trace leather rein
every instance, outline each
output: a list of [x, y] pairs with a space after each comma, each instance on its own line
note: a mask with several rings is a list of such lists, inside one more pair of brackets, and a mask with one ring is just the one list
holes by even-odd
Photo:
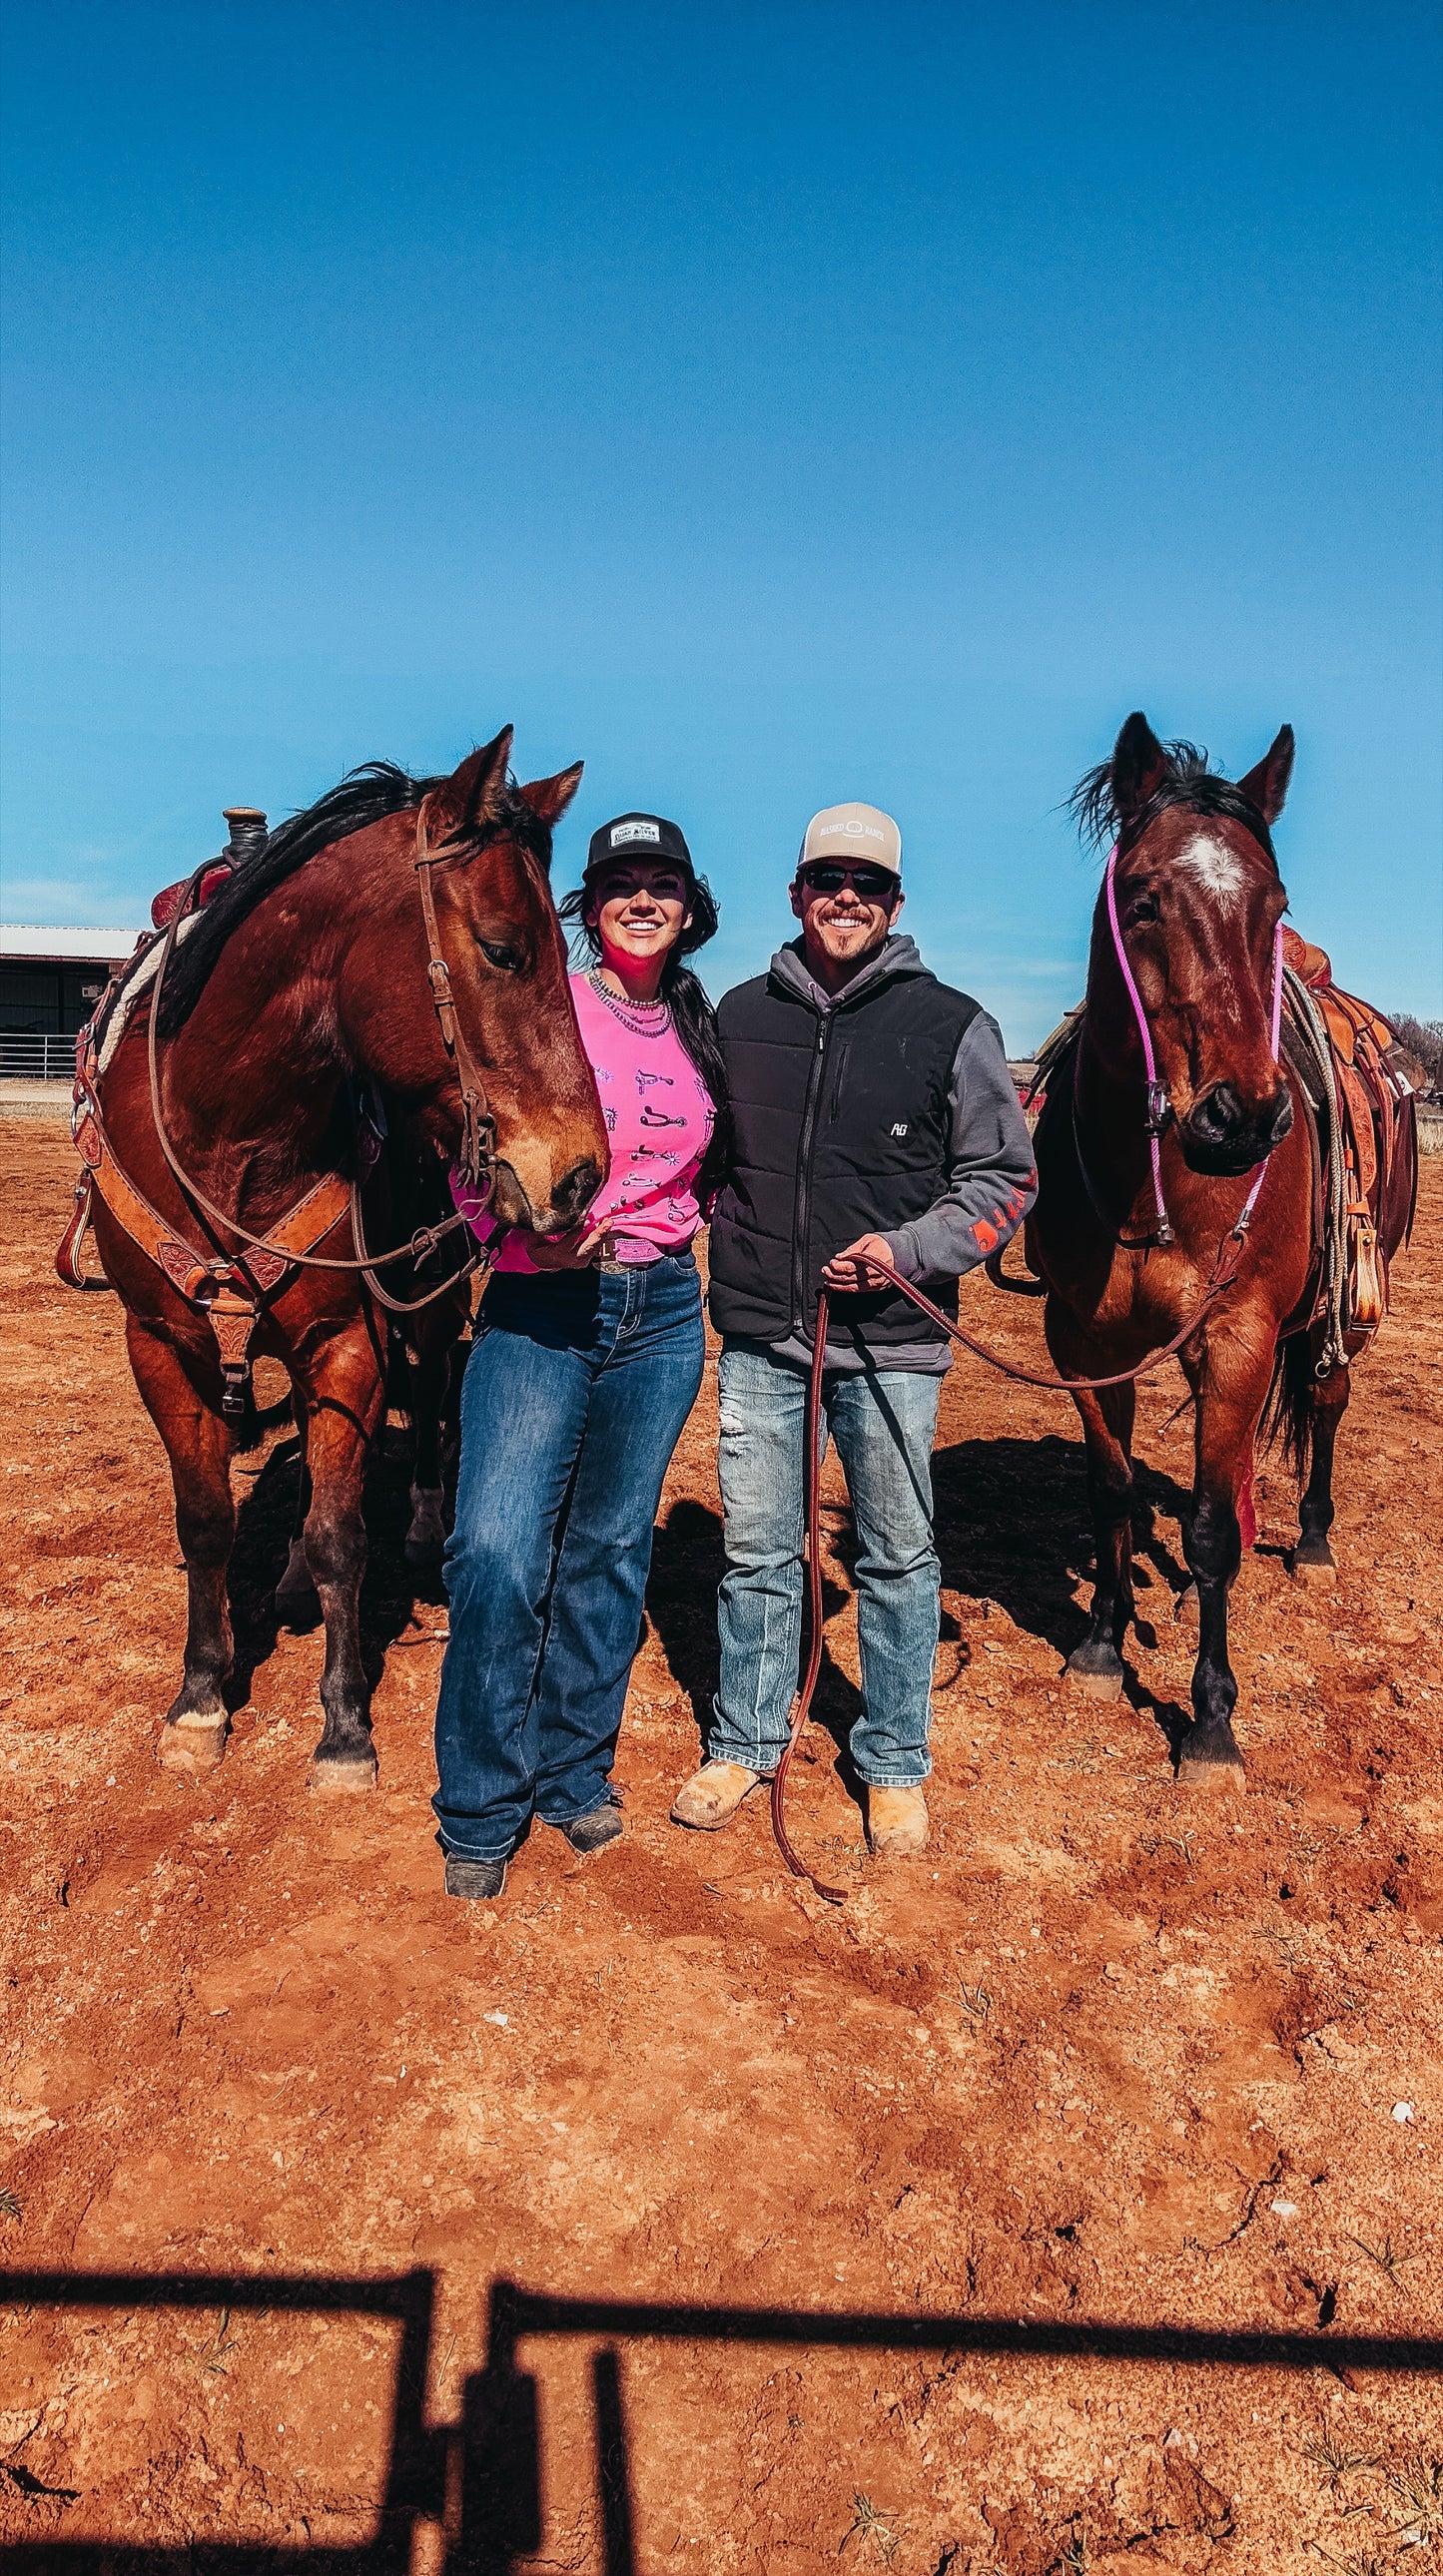
[[[234, 1421], [244, 1410], [250, 1375], [249, 1342], [285, 1275], [297, 1268], [360, 1274], [383, 1307], [398, 1315], [420, 1312], [474, 1274], [487, 1260], [479, 1250], [429, 1292], [413, 1301], [396, 1299], [375, 1274], [403, 1260], [421, 1261], [471, 1221], [460, 1212], [416, 1231], [407, 1243], [373, 1254], [365, 1244], [361, 1207], [361, 1184], [380, 1150], [379, 1132], [369, 1129], [362, 1176], [326, 1175], [262, 1235], [212, 1200], [182, 1163], [167, 1132], [162, 1106], [158, 1026], [163, 989], [181, 924], [212, 861], [195, 870], [167, 927], [149, 1005], [147, 1044], [150, 1106], [155, 1133], [168, 1166], [208, 1235], [213, 1225], [241, 1238], [243, 1251], [227, 1253], [212, 1234], [213, 1258], [197, 1253], [153, 1207], [127, 1175], [107, 1135], [98, 1099], [93, 1028], [81, 1034], [86, 1056], [77, 1064], [72, 1131], [86, 1169], [76, 1191], [76, 1209], [57, 1253], [56, 1271], [68, 1286], [90, 1286], [79, 1261], [93, 1187], [126, 1233], [210, 1323], [216, 1339], [224, 1384], [222, 1412]], [[482, 1076], [461, 1025], [441, 940], [432, 884], [433, 870], [470, 854], [431, 850], [424, 798], [416, 819], [414, 860], [428, 951], [428, 981], [441, 1036], [460, 1089], [462, 1110], [461, 1166], [484, 1207], [495, 1183], [495, 1127]], [[348, 1213], [358, 1257], [325, 1256], [314, 1249]]]
[[[808, 1390], [804, 1476], [810, 1646], [806, 1669], [789, 1718], [789, 1737], [771, 1784], [771, 1817], [776, 1844], [791, 1874], [808, 1880], [817, 1895], [830, 1904], [844, 1903], [849, 1892], [824, 1882], [799, 1858], [787, 1833], [785, 1819], [785, 1779], [808, 1718], [820, 1668], [823, 1634], [820, 1529], [820, 1464], [821, 1408], [829, 1307], [827, 1293], [819, 1291]], [[977, 1340], [892, 1267], [869, 1259], [867, 1264], [953, 1340], [1011, 1380], [1051, 1392], [1077, 1394], [1134, 1382], [1176, 1355], [1214, 1303], [1232, 1283], [1241, 1260], [1253, 1199], [1223, 1241], [1202, 1297], [1179, 1330], [1166, 1344], [1150, 1352], [1133, 1368], [1105, 1376], [1073, 1379], [1026, 1370]]]

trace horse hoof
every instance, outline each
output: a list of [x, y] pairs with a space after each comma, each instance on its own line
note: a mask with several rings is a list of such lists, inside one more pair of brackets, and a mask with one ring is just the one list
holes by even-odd
[[1113, 1655], [1106, 1663], [1097, 1659], [1097, 1649], [1082, 1647], [1068, 1662], [1064, 1669], [1064, 1679], [1072, 1686], [1091, 1698], [1113, 1703], [1121, 1697], [1125, 1676], [1125, 1669], [1120, 1659]]
[[367, 1794], [375, 1788], [378, 1775], [378, 1765], [375, 1755], [341, 1760], [313, 1756], [308, 1770], [307, 1785], [315, 1795], [329, 1797]]
[[157, 1759], [161, 1768], [174, 1773], [193, 1776], [211, 1771], [222, 1762], [230, 1729], [228, 1719], [223, 1715], [218, 1719], [166, 1721], [157, 1748]]
[[404, 1544], [404, 1560], [412, 1568], [427, 1568], [439, 1563], [444, 1557], [446, 1538], [443, 1491], [440, 1487], [425, 1487], [413, 1483], [410, 1489], [412, 1516]]
[[1329, 1588], [1335, 1585], [1337, 1580], [1337, 1569], [1330, 1552], [1323, 1556], [1305, 1557], [1299, 1549], [1293, 1556], [1290, 1569], [1293, 1579], [1306, 1587]]
[[1200, 1758], [1183, 1754], [1179, 1760], [1177, 1778], [1179, 1788], [1191, 1793], [1204, 1792], [1213, 1796], [1244, 1795], [1247, 1785], [1245, 1769], [1240, 1756], [1233, 1755], [1215, 1759]]

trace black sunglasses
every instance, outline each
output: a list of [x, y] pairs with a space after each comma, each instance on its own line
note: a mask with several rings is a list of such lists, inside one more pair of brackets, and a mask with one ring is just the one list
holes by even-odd
[[891, 872], [874, 866], [825, 861], [807, 863], [798, 871], [799, 881], [810, 890], [822, 894], [835, 894], [849, 883], [861, 901], [881, 904], [889, 901], [899, 889], [899, 879]]

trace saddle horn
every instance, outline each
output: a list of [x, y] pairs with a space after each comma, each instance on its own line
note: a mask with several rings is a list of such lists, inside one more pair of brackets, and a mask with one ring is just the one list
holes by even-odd
[[223, 818], [229, 829], [229, 840], [225, 855], [234, 868], [261, 854], [268, 837], [266, 814], [259, 809], [239, 807], [223, 810]]

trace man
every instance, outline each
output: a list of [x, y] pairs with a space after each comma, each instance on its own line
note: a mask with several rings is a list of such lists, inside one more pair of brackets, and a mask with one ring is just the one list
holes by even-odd
[[996, 1024], [971, 997], [940, 984], [896, 927], [903, 907], [899, 827], [870, 805], [824, 809], [807, 827], [790, 896], [802, 934], [776, 953], [768, 973], [728, 993], [717, 1014], [735, 1127], [734, 1156], [710, 1226], [711, 1315], [722, 1336], [719, 1449], [727, 1567], [719, 1598], [721, 1670], [709, 1759], [676, 1797], [675, 1821], [717, 1831], [779, 1763], [797, 1682], [801, 1620], [805, 1409], [819, 1282], [831, 1301], [823, 1387], [825, 1425], [844, 1466], [854, 1514], [863, 1707], [849, 1749], [866, 1794], [868, 1840], [875, 1855], [926, 1849], [931, 1677], [939, 1629], [939, 1565], [933, 1541], [930, 1454], [950, 1342], [870, 1265], [887, 1261], [955, 1315], [957, 1277], [1010, 1239], [1036, 1192], [1032, 1154]]

